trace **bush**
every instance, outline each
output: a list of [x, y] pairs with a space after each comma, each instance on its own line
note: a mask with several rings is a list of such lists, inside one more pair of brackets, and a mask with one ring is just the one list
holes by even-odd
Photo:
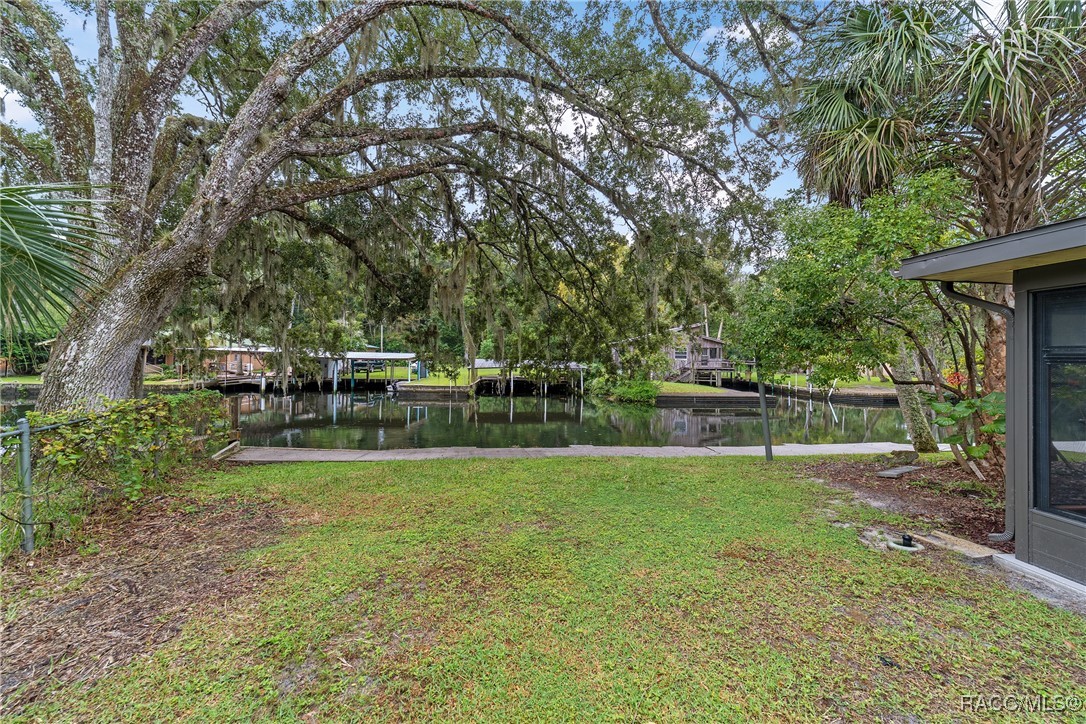
[[633, 379], [621, 378], [606, 374], [601, 374], [592, 379], [586, 387], [590, 395], [614, 402], [649, 405], [654, 404], [659, 392], [659, 385], [654, 381], [642, 378]]
[[[154, 488], [168, 482], [172, 474], [202, 454], [221, 445], [229, 435], [229, 418], [220, 393], [204, 390], [176, 395], [150, 395], [145, 398], [110, 401], [101, 412], [27, 413], [32, 428], [73, 422], [32, 435], [32, 478], [37, 529], [36, 538], [42, 541], [65, 536], [94, 503], [106, 500], [135, 501]], [[21, 496], [17, 468], [19, 445], [11, 444], [0, 453], [3, 485], [0, 496], [4, 524], [0, 535], [0, 550], [5, 554], [18, 545]]]
[[1006, 435], [1006, 395], [1001, 392], [993, 392], [982, 398], [965, 398], [954, 403], [944, 402], [932, 402], [931, 406], [938, 416], [933, 422], [938, 426], [955, 430], [954, 434], [944, 436], [943, 441], [948, 444], [961, 446], [967, 457], [975, 459], [983, 459], [991, 449], [988, 444], [972, 444], [962, 430], [965, 422], [983, 417], [990, 419], [989, 423], [979, 426], [978, 431], [997, 436]]
[[659, 386], [651, 380], [631, 380], [617, 384], [612, 393], [612, 399], [617, 402], [623, 402], [635, 404], [654, 404], [659, 392]]

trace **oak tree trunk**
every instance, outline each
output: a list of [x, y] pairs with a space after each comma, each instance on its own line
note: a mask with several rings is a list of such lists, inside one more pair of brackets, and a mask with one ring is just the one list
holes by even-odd
[[81, 407], [90, 408], [100, 407], [103, 398], [115, 399], [138, 396], [142, 391], [143, 345], [152, 339], [180, 298], [189, 283], [183, 270], [172, 269], [153, 256], [142, 258], [119, 275], [72, 317], [65, 329], [57, 338], [43, 380], [43, 387], [37, 403], [38, 410], [49, 411]]

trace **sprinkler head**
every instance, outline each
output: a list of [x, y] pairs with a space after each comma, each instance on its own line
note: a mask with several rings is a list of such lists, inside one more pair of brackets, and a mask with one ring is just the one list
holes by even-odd
[[902, 547], [913, 547], [913, 541], [911, 535], [907, 534], [902, 534]]

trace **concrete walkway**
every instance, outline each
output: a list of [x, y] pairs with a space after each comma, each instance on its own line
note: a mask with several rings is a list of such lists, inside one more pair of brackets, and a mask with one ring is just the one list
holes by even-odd
[[[269, 447], [245, 447], [228, 459], [234, 462], [249, 463], [313, 462], [368, 462], [408, 460], [489, 458], [598, 457], [639, 457], [662, 458], [730, 456], [764, 456], [764, 448], [760, 446], [703, 447], [660, 446], [656, 447], [575, 445], [561, 448], [499, 448], [453, 447], [375, 451], [359, 450]], [[854, 444], [783, 444], [774, 446], [773, 451], [775, 456], [873, 454], [912, 450], [911, 445], [890, 443], [858, 443]]]

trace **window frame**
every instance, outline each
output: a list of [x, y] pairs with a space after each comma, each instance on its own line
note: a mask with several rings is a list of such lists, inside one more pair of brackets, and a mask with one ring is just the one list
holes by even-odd
[[1052, 505], [1050, 488], [1052, 459], [1051, 450], [1051, 371], [1053, 366], [1065, 364], [1086, 364], [1086, 344], [1070, 346], [1051, 344], [1048, 338], [1050, 315], [1053, 303], [1063, 299], [1074, 299], [1086, 302], [1086, 285], [1031, 292], [1031, 318], [1030, 343], [1033, 349], [1034, 366], [1033, 375], [1034, 396], [1033, 405], [1033, 434], [1029, 442], [1033, 447], [1033, 465], [1034, 485], [1032, 505], [1035, 509], [1080, 522], [1086, 522], [1086, 512], [1074, 512], [1061, 509]]

